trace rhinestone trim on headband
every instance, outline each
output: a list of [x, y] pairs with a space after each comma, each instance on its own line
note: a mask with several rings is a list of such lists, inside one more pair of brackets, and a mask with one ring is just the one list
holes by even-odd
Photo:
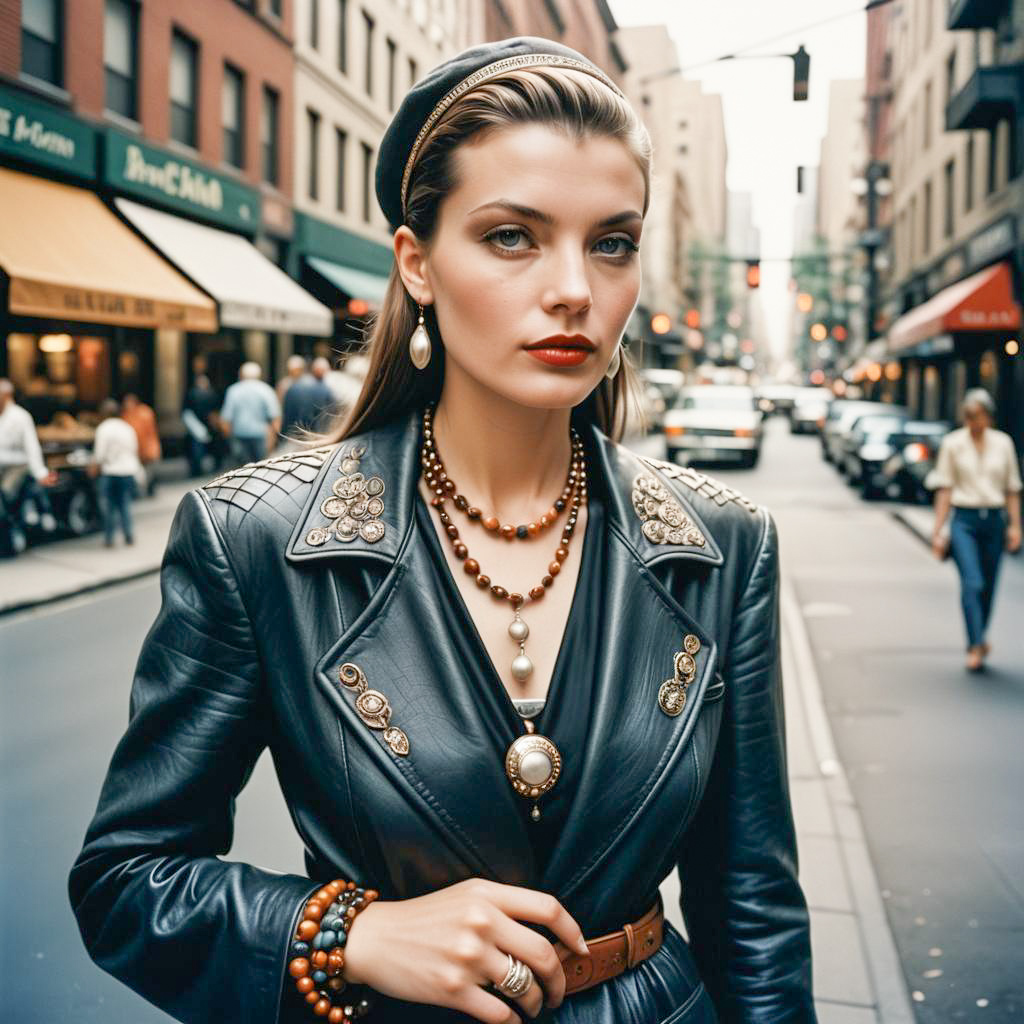
[[525, 67], [546, 66], [569, 68], [591, 75], [601, 81], [621, 97], [625, 98], [621, 90], [604, 72], [590, 64], [571, 58], [548, 54], [526, 54], [501, 59], [478, 70], [461, 81], [438, 102], [419, 132], [413, 145], [404, 170], [401, 187], [401, 206], [404, 219], [406, 212], [407, 192], [412, 169], [423, 145], [441, 117], [459, 97], [486, 81], [498, 76], [509, 70]]

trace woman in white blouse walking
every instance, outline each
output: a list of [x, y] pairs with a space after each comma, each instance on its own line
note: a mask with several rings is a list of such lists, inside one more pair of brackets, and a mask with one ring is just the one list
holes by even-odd
[[[964, 426], [944, 437], [930, 484], [936, 491], [936, 514], [932, 544], [935, 555], [942, 559], [950, 549], [961, 578], [961, 599], [967, 635], [967, 669], [979, 672], [990, 649], [985, 634], [990, 618], [1002, 550], [1016, 552], [1021, 547], [1021, 473], [1012, 437], [992, 428], [995, 410], [993, 400], [985, 389], [968, 390], [962, 408]], [[951, 507], [953, 511], [948, 539], [942, 532]]]
[[132, 426], [121, 417], [119, 404], [114, 399], [106, 399], [100, 407], [101, 421], [97, 427], [94, 441], [92, 473], [99, 475], [98, 494], [106, 547], [114, 547], [115, 520], [119, 518], [126, 545], [134, 543], [131, 503], [135, 492], [135, 479], [141, 468], [138, 452], [138, 438]]

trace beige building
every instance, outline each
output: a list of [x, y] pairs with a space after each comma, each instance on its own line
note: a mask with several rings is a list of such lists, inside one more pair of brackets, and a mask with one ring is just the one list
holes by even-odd
[[1011, 396], [1024, 386], [1019, 340], [1022, 257], [1020, 220], [1024, 205], [1021, 144], [1024, 42], [1024, 4], [1019, 0], [906, 0], [893, 12], [890, 33], [893, 90], [891, 114], [893, 202], [891, 303], [897, 318], [888, 331], [888, 355], [902, 363], [903, 396], [914, 410], [930, 418], [955, 419], [965, 388], [978, 385], [990, 388], [1002, 410], [1002, 423], [1021, 441], [1024, 436], [1024, 412], [1011, 410]]

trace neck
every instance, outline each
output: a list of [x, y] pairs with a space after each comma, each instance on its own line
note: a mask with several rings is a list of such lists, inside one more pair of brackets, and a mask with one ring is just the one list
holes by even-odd
[[549, 410], [528, 408], [473, 387], [460, 386], [449, 371], [434, 416], [434, 437], [447, 471], [469, 501], [505, 522], [518, 523], [534, 520], [557, 497], [564, 484], [571, 457], [570, 428], [570, 409]]

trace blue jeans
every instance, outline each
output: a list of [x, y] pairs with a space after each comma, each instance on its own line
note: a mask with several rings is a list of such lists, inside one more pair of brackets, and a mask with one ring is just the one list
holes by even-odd
[[119, 517], [125, 541], [133, 541], [133, 527], [131, 505], [135, 490], [135, 479], [131, 476], [104, 475], [98, 478], [98, 496], [105, 538], [108, 543], [114, 543], [115, 519]]
[[974, 509], [954, 508], [950, 540], [952, 557], [959, 572], [961, 583], [961, 599], [969, 647], [984, 643], [984, 636], [990, 617], [1000, 562], [1005, 540], [1006, 514], [1003, 509]]
[[266, 456], [266, 436], [250, 438], [234, 436], [232, 439], [235, 458], [240, 460], [243, 464], [263, 460]]

